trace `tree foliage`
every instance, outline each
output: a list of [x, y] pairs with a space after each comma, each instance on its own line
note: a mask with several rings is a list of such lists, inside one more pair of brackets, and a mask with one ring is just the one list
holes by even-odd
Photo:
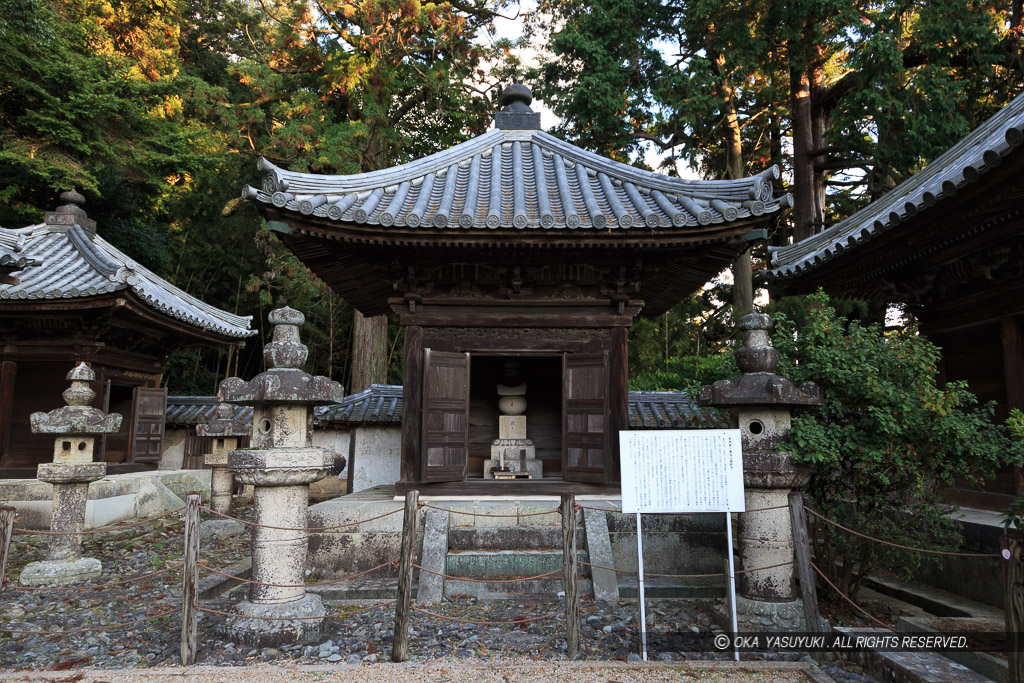
[[[261, 370], [266, 313], [284, 301], [306, 313], [304, 338], [310, 347], [309, 369], [345, 381], [350, 375], [352, 311], [263, 228], [254, 208], [239, 199], [240, 187], [255, 180], [257, 156], [291, 168], [324, 173], [371, 171], [448, 147], [484, 130], [493, 108], [491, 82], [483, 69], [491, 49], [476, 40], [503, 1], [477, 0], [456, 3], [383, 0], [339, 0], [311, 3], [295, 0], [69, 0], [6, 0], [0, 13], [0, 201], [0, 226], [17, 227], [40, 221], [62, 190], [76, 187], [87, 196], [86, 208], [105, 238], [176, 285], [214, 305], [239, 314], [251, 314], [260, 333], [241, 355], [226, 349], [187, 349], [174, 358], [165, 377], [171, 391], [212, 392], [221, 378], [234, 373], [249, 376]], [[391, 328], [385, 354], [400, 368], [399, 331]]]
[[816, 232], [862, 202], [879, 196], [957, 141], [1020, 92], [1023, 84], [1020, 37], [1024, 15], [1019, 0], [960, 0], [939, 4], [922, 0], [848, 3], [834, 0], [805, 0], [789, 3], [706, 0], [591, 4], [575, 0], [544, 0], [532, 22], [552, 53], [533, 76], [547, 103], [563, 118], [560, 133], [609, 155], [637, 157], [642, 141], [666, 152], [669, 172], [680, 157], [709, 177], [725, 177], [738, 142], [747, 173], [777, 162], [790, 172], [797, 203], [791, 228], [798, 238]]
[[[911, 328], [885, 332], [877, 325], [866, 326], [838, 315], [825, 294], [807, 297], [805, 314], [799, 323], [777, 313], [773, 340], [781, 355], [779, 373], [796, 382], [812, 380], [824, 390], [826, 404], [795, 416], [788, 447], [796, 459], [813, 467], [813, 476], [806, 490], [810, 506], [821, 515], [869, 536], [912, 547], [946, 549], [955, 536], [941, 496], [942, 488], [957, 480], [978, 481], [993, 474], [995, 467], [1009, 461], [1024, 462], [1024, 447], [993, 420], [993, 405], [980, 406], [962, 381], [939, 385], [937, 372], [940, 350]], [[866, 574], [879, 568], [903, 574], [917, 566], [922, 556], [858, 537], [812, 518], [819, 567], [848, 595], [856, 592]]]

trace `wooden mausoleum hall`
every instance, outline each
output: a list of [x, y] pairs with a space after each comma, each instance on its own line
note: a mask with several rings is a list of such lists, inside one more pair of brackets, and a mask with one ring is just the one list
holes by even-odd
[[627, 428], [627, 332], [637, 315], [659, 316], [732, 263], [792, 200], [773, 196], [778, 168], [744, 179], [723, 181], [686, 180], [637, 169], [580, 149], [540, 130], [529, 89], [517, 84], [506, 88], [493, 130], [454, 147], [402, 165], [369, 173], [330, 176], [287, 171], [261, 159], [262, 187], [246, 187], [242, 194], [256, 203], [271, 227], [312, 271], [365, 315], [397, 315], [405, 333], [401, 479], [397, 493], [413, 488], [432, 493], [488, 493], [581, 491], [618, 482], [617, 431]]

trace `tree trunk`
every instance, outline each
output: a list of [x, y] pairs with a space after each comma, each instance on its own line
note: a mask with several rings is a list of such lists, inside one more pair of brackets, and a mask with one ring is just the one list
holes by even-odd
[[[726, 177], [730, 179], [739, 179], [745, 175], [742, 154], [742, 139], [735, 98], [735, 93], [727, 74], [724, 55], [720, 54], [716, 60], [719, 72], [722, 76], [721, 88], [725, 118], [725, 138], [727, 157]], [[753, 290], [750, 254], [749, 249], [734, 260], [732, 267], [734, 283], [733, 288], [733, 311], [735, 318], [753, 310]]]
[[355, 393], [367, 388], [373, 383], [386, 384], [387, 376], [387, 319], [384, 315], [365, 317], [358, 311], [354, 311], [352, 367], [352, 378], [350, 393]]
[[793, 191], [795, 200], [794, 211], [794, 240], [799, 241], [813, 235], [816, 221], [813, 182], [814, 169], [812, 153], [813, 140], [810, 84], [807, 71], [793, 69], [791, 76], [791, 90], [793, 98], [792, 112], [793, 160], [794, 186]]

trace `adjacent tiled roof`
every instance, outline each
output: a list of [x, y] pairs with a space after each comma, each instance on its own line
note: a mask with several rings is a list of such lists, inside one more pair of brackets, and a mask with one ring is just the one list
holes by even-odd
[[317, 424], [341, 423], [400, 423], [402, 419], [403, 403], [403, 387], [399, 385], [390, 385], [372, 384], [369, 388], [345, 397], [341, 402], [323, 407], [315, 410], [315, 419]]
[[42, 264], [26, 266], [19, 274], [17, 284], [0, 284], [0, 300], [77, 299], [128, 289], [146, 304], [162, 314], [201, 329], [231, 338], [245, 338], [257, 333], [250, 328], [251, 316], [236, 316], [205, 303], [167, 282], [131, 259], [86, 227], [93, 224], [78, 206], [67, 205], [48, 215], [46, 223], [13, 230], [4, 230], [5, 239], [20, 239], [24, 250]]
[[[718, 426], [711, 414], [701, 410], [687, 393], [672, 391], [630, 391], [628, 395], [629, 427], [635, 429], [682, 429]], [[315, 408], [315, 422], [317, 426], [352, 424], [401, 424], [403, 408], [402, 386], [373, 384], [369, 388], [346, 397], [339, 403]], [[167, 426], [184, 427], [207, 422], [213, 415], [218, 404], [216, 396], [169, 396], [165, 416]], [[236, 406], [235, 420], [252, 421], [252, 407]]]
[[321, 175], [286, 171], [261, 158], [259, 168], [266, 172], [261, 188], [245, 187], [242, 196], [264, 205], [343, 223], [433, 229], [495, 230], [500, 229], [651, 229], [720, 224], [779, 211], [793, 202], [790, 195], [774, 198], [772, 182], [779, 174], [777, 166], [755, 177], [724, 181], [686, 180], [644, 171], [585, 151], [539, 130], [505, 130], [496, 128], [474, 139], [422, 159], [380, 171], [351, 175]]
[[915, 175], [850, 217], [822, 232], [794, 244], [773, 249], [770, 274], [780, 280], [798, 277], [898, 226], [902, 222], [930, 211], [943, 211], [944, 202], [966, 187], [978, 182], [987, 171], [999, 165], [1004, 157], [1016, 153], [1024, 141], [1024, 96], [1019, 96], [994, 116]]
[[[165, 424], [169, 427], [191, 427], [209, 422], [214, 416], [219, 403], [216, 396], [168, 396], [165, 411]], [[253, 416], [253, 407], [240, 405], [232, 406], [235, 410], [233, 419], [251, 423]]]
[[717, 424], [713, 413], [701, 410], [688, 393], [675, 391], [630, 391], [628, 395], [629, 425], [631, 429], [689, 429], [722, 426]]

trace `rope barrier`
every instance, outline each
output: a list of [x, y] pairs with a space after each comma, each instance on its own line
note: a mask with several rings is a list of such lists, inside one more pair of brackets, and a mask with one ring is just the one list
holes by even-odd
[[161, 618], [175, 613], [181, 611], [180, 607], [159, 614], [128, 622], [104, 626], [88, 628], [84, 628], [62, 631], [14, 630], [16, 629], [0, 629], [0, 632], [19, 634], [56, 636], [80, 633], [112, 630], [129, 626], [136, 624]]
[[822, 579], [838, 593], [842, 597], [861, 613], [876, 623], [890, 631], [898, 632], [896, 629], [889, 626], [866, 611], [858, 605], [829, 580], [821, 570], [811, 561], [811, 567], [820, 575]]
[[513, 621], [503, 621], [473, 620], [456, 617], [452, 617], [435, 613], [425, 609], [411, 606], [414, 611], [420, 612], [439, 619], [477, 625], [516, 625], [534, 622], [549, 618], [561, 616], [565, 614], [564, 610], [559, 612], [546, 614], [538, 617], [527, 618]]
[[294, 621], [313, 620], [329, 618], [345, 618], [357, 614], [373, 610], [382, 607], [393, 605], [397, 601], [388, 601], [363, 608], [342, 613], [334, 613], [317, 616], [302, 617], [298, 616], [288, 617], [275, 617], [248, 615], [241, 615], [225, 611], [197, 606], [198, 611], [231, 617], [267, 621]]
[[561, 573], [563, 569], [558, 569], [545, 573], [533, 576], [523, 577], [516, 577], [501, 579], [481, 579], [466, 577], [453, 576], [427, 569], [417, 564], [413, 564], [412, 566], [424, 572], [438, 576], [444, 577], [445, 579], [481, 583], [507, 583], [537, 579], [542, 578]]
[[[645, 572], [645, 576], [649, 577], [664, 578], [701, 578], [722, 577], [727, 576], [725, 572], [701, 574], [666, 574]], [[794, 564], [793, 560], [785, 562], [766, 566], [735, 571], [734, 575], [747, 573], [751, 573]], [[636, 575], [638, 571], [619, 569], [580, 561], [579, 565], [621, 573]]]
[[61, 532], [38, 530], [31, 530], [15, 527], [13, 530], [20, 533], [28, 535], [71, 536], [78, 535], [89, 535], [101, 533], [116, 532], [135, 527], [166, 517], [184, 510], [184, 506], [173, 510], [148, 518], [128, 524], [121, 525], [117, 525], [107, 528], [101, 528], [76, 532]]
[[844, 526], [832, 520], [827, 518], [805, 505], [804, 509], [816, 517], [829, 524], [847, 532], [865, 539], [906, 550], [939, 555], [970, 557], [983, 557], [998, 558], [1002, 556], [997, 553], [976, 553], [964, 552], [944, 551], [912, 547], [872, 537]]
[[[610, 508], [587, 506], [577, 504], [577, 509], [588, 510], [592, 510], [604, 512], [615, 512], [623, 515], [620, 508]], [[788, 504], [781, 505], [745, 510], [739, 514], [745, 514], [782, 509], [789, 508]], [[676, 513], [682, 515], [719, 515], [724, 513], [718, 512], [693, 512], [689, 513]]]
[[271, 529], [295, 531], [326, 531], [355, 526], [403, 512], [402, 507], [396, 510], [363, 520], [338, 525], [319, 527], [290, 527], [267, 525], [249, 521], [215, 511], [205, 506], [200, 505], [199, 509], [223, 518], [239, 522], [248, 526]]
[[7, 585], [6, 588], [11, 590], [30, 591], [76, 591], [83, 592], [118, 587], [138, 581], [182, 568], [184, 563], [171, 567], [166, 567], [160, 570], [122, 580], [115, 581], [103, 584], [99, 584], [84, 586], [57, 586], [49, 587], [45, 586], [35, 587], [29, 586]]
[[426, 503], [419, 503], [419, 507], [429, 508], [445, 512], [477, 517], [510, 518], [526, 517], [553, 514], [561, 512], [561, 506], [548, 511], [514, 514], [494, 514], [482, 513], [471, 511], [456, 510], [434, 506]]
[[244, 578], [229, 574], [215, 569], [204, 563], [199, 563], [198, 566], [203, 569], [221, 576], [246, 583], [270, 587], [293, 588], [305, 588], [335, 584], [351, 580], [355, 578], [378, 570], [388, 566], [393, 566], [398, 564], [398, 558], [392, 560], [367, 570], [341, 578], [318, 582], [298, 584], [276, 584], [263, 582]]

